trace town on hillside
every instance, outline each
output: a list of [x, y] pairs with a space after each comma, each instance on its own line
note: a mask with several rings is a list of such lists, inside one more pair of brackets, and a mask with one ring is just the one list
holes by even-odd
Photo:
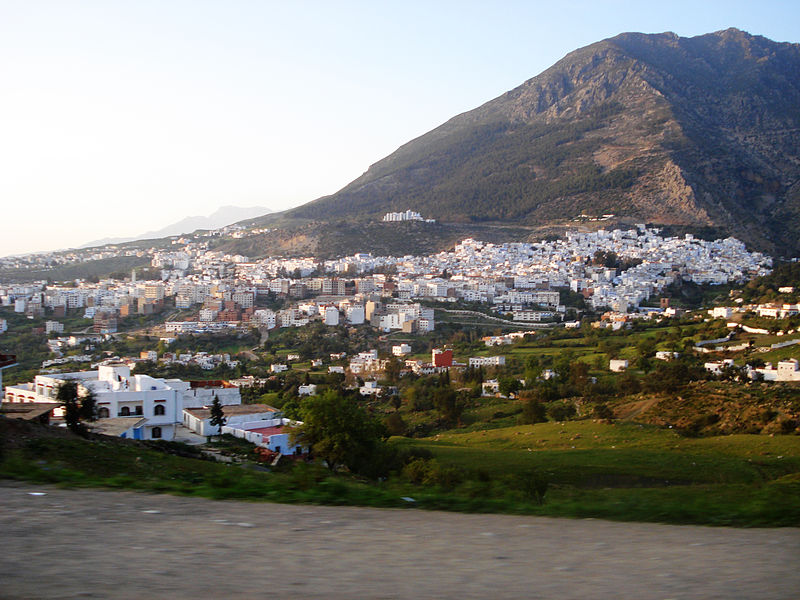
[[[796, 263], [777, 263], [732, 238], [709, 241], [687, 234], [676, 238], [642, 225], [632, 229], [569, 233], [562, 238], [529, 243], [490, 243], [466, 238], [447, 251], [428, 255], [382, 256], [360, 253], [335, 259], [270, 257], [257, 260], [210, 250], [202, 236], [173, 239], [169, 246], [141, 248], [150, 265], [107, 276], [65, 281], [0, 281], [0, 374], [5, 378], [0, 419], [14, 419], [137, 444], [178, 444], [150, 448], [263, 469], [271, 474], [321, 464], [337, 477], [393, 482], [401, 497], [412, 497], [421, 488], [461, 498], [483, 488], [487, 502], [527, 502], [529, 506], [566, 510], [547, 490], [565, 477], [575, 494], [619, 469], [610, 464], [593, 475], [597, 458], [589, 454], [579, 476], [565, 466], [545, 471], [539, 460], [566, 449], [616, 448], [663, 443], [663, 434], [682, 440], [728, 435], [791, 438], [800, 423], [800, 273]], [[485, 436], [511, 436], [514, 440], [501, 464], [488, 472], [472, 454]], [[671, 453], [667, 470], [674, 479], [693, 477]], [[539, 467], [523, 476], [515, 453], [524, 451]], [[633, 465], [644, 486], [651, 466]]]

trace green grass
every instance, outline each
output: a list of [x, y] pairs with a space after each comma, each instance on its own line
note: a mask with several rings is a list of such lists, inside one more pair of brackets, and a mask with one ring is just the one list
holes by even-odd
[[[398, 448], [430, 449], [441, 469], [458, 474], [452, 481], [414, 485], [397, 474], [382, 482], [367, 482], [345, 475], [332, 475], [319, 466], [300, 464], [287, 471], [271, 472], [174, 455], [176, 449], [185, 455], [189, 450], [177, 444], [163, 444], [161, 450], [131, 442], [61, 438], [33, 439], [12, 450], [7, 450], [0, 466], [0, 477], [73, 486], [120, 488], [222, 499], [395, 507], [414, 507], [431, 509], [740, 526], [797, 526], [800, 522], [800, 436], [773, 437], [741, 435], [711, 438], [682, 438], [672, 431], [630, 424], [616, 425], [582, 421], [446, 434], [421, 440], [393, 439]], [[546, 481], [547, 489], [542, 504], [530, 492], [532, 481]], [[237, 454], [244, 456], [248, 449], [236, 447]]]
[[759, 524], [800, 525], [800, 497], [793, 495], [800, 491], [800, 437], [739, 435], [710, 438], [683, 438], [672, 430], [629, 424], [607, 424], [589, 421], [562, 423], [550, 423], [462, 433], [446, 433], [420, 440], [397, 440], [402, 447], [429, 450], [440, 464], [460, 470], [466, 479], [510, 481], [524, 473], [538, 473], [550, 483], [542, 514], [561, 516], [590, 516], [616, 519], [719, 524], [755, 525]]

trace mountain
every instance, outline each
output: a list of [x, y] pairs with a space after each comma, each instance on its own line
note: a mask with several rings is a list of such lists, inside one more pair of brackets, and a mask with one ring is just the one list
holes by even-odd
[[91, 242], [82, 246], [83, 248], [128, 242], [145, 239], [154, 239], [189, 233], [199, 230], [209, 230], [216, 229], [244, 220], [271, 213], [269, 209], [262, 207], [247, 207], [223, 206], [209, 216], [191, 216], [158, 230], [148, 232], [134, 237], [120, 238], [108, 238]]
[[674, 226], [717, 235], [734, 235], [756, 248], [781, 255], [800, 251], [800, 44], [778, 43], [734, 28], [688, 39], [669, 33], [655, 34], [625, 33], [572, 52], [543, 73], [478, 108], [459, 115], [372, 165], [363, 175], [339, 191], [281, 214], [283, 218], [301, 221], [376, 220], [388, 211], [417, 210], [425, 217], [459, 224], [513, 224], [521, 226], [572, 225], [583, 216], [613, 215], [612, 223], [642, 222]]

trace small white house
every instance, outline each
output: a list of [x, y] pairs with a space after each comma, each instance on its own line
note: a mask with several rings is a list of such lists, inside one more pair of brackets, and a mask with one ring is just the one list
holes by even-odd
[[704, 363], [704, 369], [716, 375], [720, 375], [724, 369], [734, 366], [734, 359], [724, 359], [719, 361], [713, 361]]
[[271, 373], [278, 373], [283, 372], [288, 370], [288, 366], [285, 364], [274, 363], [276, 364], [271, 364], [270, 369]]
[[392, 354], [399, 357], [404, 356], [411, 353], [411, 345], [404, 343], [400, 343], [402, 344], [392, 346]]
[[624, 359], [611, 359], [609, 363], [609, 367], [610, 371], [615, 372], [622, 372], [626, 370], [629, 366], [629, 361]]
[[317, 384], [305, 384], [307, 385], [302, 385], [298, 387], [298, 396], [315, 395], [317, 392]]
[[[281, 418], [280, 412], [275, 408], [261, 404], [255, 405], [231, 405], [222, 407], [226, 421], [225, 425], [229, 427], [241, 427], [248, 423]], [[218, 435], [219, 427], [210, 425], [211, 411], [210, 406], [199, 408], [189, 408], [183, 410], [183, 424], [189, 429], [202, 436]]]
[[499, 393], [499, 382], [495, 379], [490, 380], [482, 382], [482, 396], [491, 396]]
[[359, 393], [363, 396], [371, 396], [369, 395], [377, 396], [381, 392], [383, 388], [378, 385], [377, 381], [368, 381], [363, 384], [359, 389]]
[[730, 319], [733, 313], [733, 309], [730, 307], [715, 307], [710, 311], [712, 317], [715, 318]]

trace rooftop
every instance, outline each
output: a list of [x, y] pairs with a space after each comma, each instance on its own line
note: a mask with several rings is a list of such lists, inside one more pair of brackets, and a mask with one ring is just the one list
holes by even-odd
[[265, 436], [269, 436], [284, 433], [284, 426], [275, 426], [273, 427], [265, 427], [247, 430], [250, 432], [263, 434], [261, 435]]
[[[261, 414], [267, 412], [272, 412], [277, 413], [279, 410], [268, 405], [262, 404], [252, 404], [250, 405], [222, 405], [223, 413], [226, 417], [233, 416], [253, 414]], [[203, 419], [211, 416], [211, 409], [207, 407], [201, 408], [189, 408], [183, 409], [196, 417]]]

